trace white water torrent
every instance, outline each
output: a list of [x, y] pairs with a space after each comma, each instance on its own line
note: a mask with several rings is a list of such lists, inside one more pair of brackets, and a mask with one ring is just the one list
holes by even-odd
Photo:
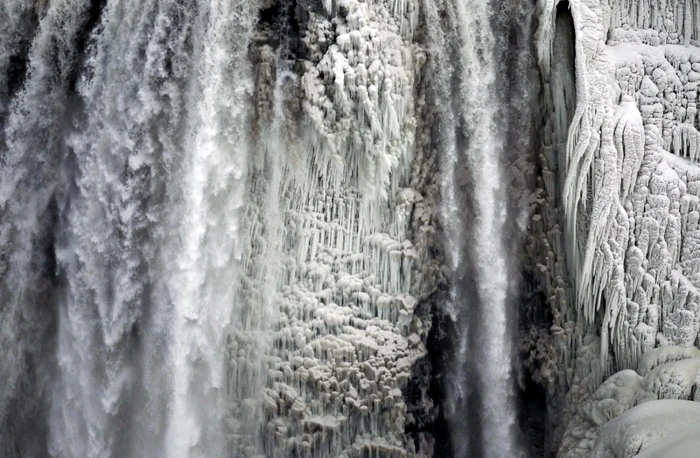
[[[513, 408], [512, 341], [507, 327], [508, 307], [507, 297], [509, 280], [506, 264], [505, 230], [506, 224], [505, 178], [502, 173], [502, 157], [505, 140], [496, 123], [498, 112], [493, 97], [497, 72], [495, 42], [490, 21], [493, 15], [491, 2], [457, 1], [456, 11], [461, 27], [461, 78], [459, 98], [462, 103], [460, 118], [465, 143], [457, 147], [456, 154], [463, 155], [467, 173], [470, 177], [473, 221], [466, 222], [461, 216], [460, 223], [471, 228], [469, 258], [474, 276], [475, 296], [454, 296], [455, 306], [466, 310], [471, 317], [476, 316], [479, 324], [469, 329], [478, 335], [478, 346], [466, 344], [462, 359], [476, 360], [477, 377], [472, 378], [478, 380], [481, 406], [481, 456], [492, 458], [516, 456], [514, 436], [515, 412]], [[460, 186], [458, 177], [446, 186]], [[462, 335], [461, 339], [468, 339], [469, 335]]]
[[480, 384], [482, 456], [490, 458], [523, 456], [517, 450], [515, 438], [515, 415], [512, 370], [513, 342], [507, 321], [515, 312], [507, 310], [513, 304], [508, 302], [510, 272], [507, 267], [506, 249], [507, 183], [502, 170], [504, 161], [505, 136], [497, 124], [498, 109], [493, 97], [498, 70], [496, 46], [491, 20], [495, 13], [492, 2], [478, 2], [464, 1], [457, 7], [458, 17], [463, 18], [461, 29], [463, 34], [462, 49], [464, 72], [460, 89], [463, 102], [462, 122], [466, 129], [466, 144], [460, 152], [466, 156], [466, 167], [471, 177], [474, 220], [467, 225], [471, 227], [471, 249], [477, 296], [459, 298], [462, 307], [472, 308], [478, 306], [479, 325], [471, 327], [479, 336], [477, 346], [470, 345], [470, 358], [476, 358], [477, 378]]
[[[458, 0], [444, 4], [443, 32], [433, 31], [431, 39], [444, 73], [438, 77], [438, 98], [442, 103], [440, 137], [443, 177], [442, 194], [443, 198], [442, 211], [448, 237], [447, 245], [451, 282], [448, 310], [455, 322], [457, 343], [448, 377], [447, 402], [454, 456], [516, 457], [525, 455], [519, 444], [516, 421], [512, 325], [516, 312], [512, 294], [514, 267], [519, 264], [518, 254], [509, 253], [509, 234], [514, 224], [506, 222], [509, 215], [509, 178], [504, 171], [509, 146], [506, 133], [507, 118], [493, 94], [499, 91], [498, 80], [502, 69], [500, 43], [497, 39], [498, 25], [494, 18], [499, 14], [498, 2]], [[437, 11], [428, 5], [428, 20], [437, 20]]]
[[[506, 99], [526, 93], [508, 86], [507, 28], [499, 22], [503, 6], [495, 0], [335, 0], [6, 0], [0, 8], [0, 348], [0, 454], [10, 457], [329, 458], [441, 456], [441, 445], [431, 436], [444, 408], [454, 456], [514, 457], [522, 455], [517, 434], [513, 366], [514, 287], [520, 259], [513, 253], [512, 157], [522, 155], [512, 139], [514, 118], [525, 111]], [[455, 349], [444, 400], [431, 400], [434, 372], [420, 373], [442, 350], [430, 347], [442, 309], [449, 310], [456, 332], [448, 334]], [[444, 305], [439, 294], [447, 285], [449, 298]]]

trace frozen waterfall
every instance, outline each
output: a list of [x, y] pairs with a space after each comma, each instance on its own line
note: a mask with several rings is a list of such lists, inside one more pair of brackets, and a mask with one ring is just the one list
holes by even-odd
[[[516, 328], [525, 219], [529, 204], [538, 85], [534, 62], [534, 1], [469, 0], [3, 0], [0, 17], [0, 349], [0, 455], [10, 457], [78, 457], [397, 458], [442, 456], [436, 424], [447, 420], [451, 457], [525, 457], [518, 422]], [[443, 325], [450, 327], [450, 365], [443, 375], [435, 368], [442, 351], [433, 345]], [[444, 392], [433, 387], [444, 376]]]

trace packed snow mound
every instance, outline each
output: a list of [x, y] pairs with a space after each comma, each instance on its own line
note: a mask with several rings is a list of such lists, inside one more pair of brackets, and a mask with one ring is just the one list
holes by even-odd
[[[664, 346], [649, 351], [642, 358], [636, 371], [627, 369], [612, 375], [590, 395], [582, 397], [583, 401], [567, 429], [559, 455], [563, 457], [631, 457], [662, 439], [693, 436], [700, 427], [700, 403], [691, 401], [700, 401], [697, 385], [700, 380], [700, 350], [696, 348], [687, 348], [676, 346]], [[673, 406], [678, 406], [677, 415], [673, 414]], [[676, 445], [674, 440], [664, 446]], [[668, 456], [664, 454], [647, 456]], [[663, 428], [656, 426], [662, 424]]]
[[688, 359], [692, 358], [696, 359], [700, 359], [700, 349], [693, 347], [663, 346], [665, 347], [659, 347], [644, 354], [638, 366], [637, 371], [640, 375], [645, 376], [655, 369], [670, 362]]
[[671, 435], [659, 441], [650, 447], [643, 450], [637, 457], [642, 458], [688, 458], [700, 455], [700, 437], [685, 436], [681, 438], [674, 434]]
[[[596, 458], [624, 458], [640, 456], [669, 458], [668, 451], [684, 458], [698, 456], [698, 447], [693, 452], [690, 444], [686, 444], [684, 440], [691, 439], [691, 443], [697, 443], [700, 436], [700, 403], [678, 400], [659, 400], [641, 404], [633, 408], [604, 425], [599, 432], [596, 446], [591, 457]], [[690, 454], [679, 454], [683, 451], [690, 451]]]

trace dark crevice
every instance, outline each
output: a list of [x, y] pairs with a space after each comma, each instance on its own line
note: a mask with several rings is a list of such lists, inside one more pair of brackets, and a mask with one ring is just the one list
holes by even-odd
[[455, 456], [448, 421], [445, 415], [444, 407], [448, 390], [447, 383], [447, 375], [453, 360], [454, 348], [455, 323], [445, 314], [444, 305], [448, 292], [444, 286], [419, 303], [415, 313], [423, 320], [431, 320], [431, 326], [426, 343], [426, 355], [413, 365], [411, 376], [404, 391], [404, 400], [407, 406], [407, 420], [405, 432], [413, 442], [416, 450], [420, 449], [422, 441], [433, 439], [433, 456], [438, 457]]
[[[575, 42], [575, 28], [569, 2], [565, 0], [559, 2], [556, 8], [550, 72], [548, 79], [549, 91], [543, 94], [542, 101], [544, 109], [544, 116], [549, 119], [545, 135], [546, 144], [551, 144], [551, 153], [547, 153], [547, 166], [554, 175], [554, 189], [547, 196], [552, 213], [562, 215], [561, 202], [561, 191], [565, 177], [565, 162], [568, 131], [576, 109]], [[532, 444], [539, 452], [539, 456], [552, 457], [556, 455], [562, 435], [562, 423], [564, 396], [558, 389], [551, 385], [544, 387], [540, 384], [533, 385], [531, 382], [533, 373], [526, 372], [523, 379], [525, 396], [523, 400], [540, 400], [538, 405], [545, 409], [544, 417], [524, 420], [533, 427]], [[553, 322], [548, 302], [542, 297], [536, 300], [536, 308], [541, 308], [548, 314], [533, 318], [531, 328], [539, 331], [542, 346], [551, 345], [553, 337], [550, 330]], [[579, 218], [579, 224], [585, 224], [586, 218]], [[545, 434], [539, 435], [540, 429], [544, 429]], [[561, 383], [553, 380], [548, 383]], [[542, 178], [542, 169], [538, 174]], [[560, 228], [563, 222], [559, 220]], [[587, 227], [580, 230], [587, 231]]]
[[[555, 120], [555, 148], [561, 149], [566, 140], [568, 133], [568, 127], [574, 115], [576, 102], [575, 59], [576, 55], [575, 46], [575, 28], [568, 1], [562, 1], [557, 6], [555, 24], [555, 35], [552, 50], [552, 73], [551, 77], [552, 103], [553, 116]], [[558, 106], [556, 101], [563, 101], [564, 106]], [[561, 168], [564, 164], [556, 164]], [[561, 152], [556, 156], [561, 158]]]
[[309, 18], [309, 10], [315, 10], [321, 7], [320, 2], [307, 0], [280, 0], [269, 4], [260, 10], [257, 27], [258, 31], [257, 44], [266, 44], [279, 51], [279, 59], [292, 61], [305, 58], [308, 53], [304, 39]]
[[77, 90], [76, 85], [89, 53], [85, 52], [90, 44], [93, 33], [99, 22], [104, 8], [108, 0], [91, 0], [89, 8], [87, 12], [87, 16], [76, 38], [75, 48], [75, 55], [80, 56], [80, 60], [74, 65], [68, 78], [69, 96], [76, 94]]
[[518, 399], [519, 414], [518, 420], [522, 434], [522, 441], [525, 449], [530, 457], [539, 457], [544, 456], [546, 437], [547, 405], [547, 391], [541, 380], [541, 371], [546, 369], [541, 366], [547, 362], [542, 359], [548, 356], [537, 353], [539, 348], [547, 348], [550, 343], [551, 335], [549, 331], [553, 323], [553, 318], [544, 295], [534, 287], [534, 278], [530, 275], [525, 275], [523, 282], [525, 288], [531, 287], [533, 292], [523, 297], [519, 311], [519, 327], [521, 358], [523, 364], [520, 369]]

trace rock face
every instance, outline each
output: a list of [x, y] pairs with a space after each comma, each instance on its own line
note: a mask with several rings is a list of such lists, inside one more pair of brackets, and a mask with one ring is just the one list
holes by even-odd
[[[700, 326], [697, 223], [700, 171], [697, 162], [698, 117], [697, 107], [700, 54], [698, 27], [699, 10], [697, 2], [668, 2], [575, 0], [570, 2], [540, 1], [539, 55], [545, 89], [544, 105], [548, 116], [545, 128], [539, 199], [533, 207], [532, 232], [529, 242], [533, 275], [538, 278], [552, 314], [551, 338], [540, 339], [540, 377], [549, 387], [550, 405], [561, 402], [566, 408], [550, 412], [549, 454], [558, 450], [565, 456], [623, 456], [634, 456], [616, 445], [592, 445], [583, 452], [571, 448], [591, 414], [600, 425], [647, 398], [640, 394], [625, 394], [625, 408], [605, 387], [627, 378], [665, 393], [683, 386], [671, 375], [640, 382], [629, 369], [642, 367], [648, 357], [670, 345], [690, 349], [697, 345]], [[603, 416], [590, 412], [584, 421], [575, 405], [591, 396], [610, 407]], [[681, 393], [664, 399], [689, 399]], [[684, 372], [675, 367], [668, 374]]]

